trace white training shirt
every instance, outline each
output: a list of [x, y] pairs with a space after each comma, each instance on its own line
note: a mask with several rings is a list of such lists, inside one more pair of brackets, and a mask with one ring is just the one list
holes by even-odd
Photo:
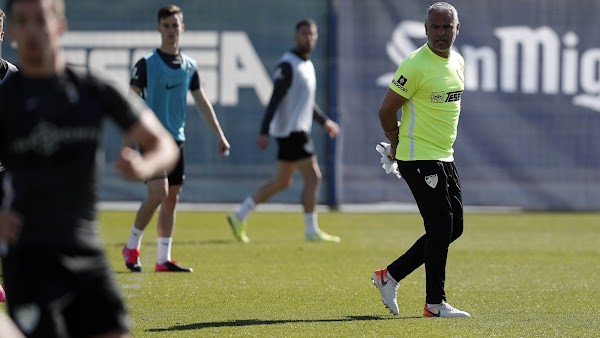
[[[288, 137], [292, 131], [303, 131], [309, 133], [312, 127], [313, 114], [316, 89], [316, 77], [314, 65], [311, 60], [304, 60], [297, 55], [291, 52], [287, 52], [282, 57], [278, 63], [288, 62], [291, 66], [292, 72], [292, 81], [289, 90], [277, 108], [273, 119], [270, 124], [269, 131], [270, 135], [274, 137]], [[275, 77], [278, 77], [276, 72]]]

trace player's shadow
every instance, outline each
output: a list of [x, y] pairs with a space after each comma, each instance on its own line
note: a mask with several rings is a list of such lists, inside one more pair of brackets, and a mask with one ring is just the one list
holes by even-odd
[[166, 328], [158, 328], [146, 330], [150, 332], [181, 331], [190, 330], [195, 330], [208, 328], [227, 327], [238, 327], [264, 325], [271, 325], [291, 323], [308, 323], [331, 322], [371, 321], [407, 319], [417, 319], [422, 317], [414, 316], [399, 317], [383, 316], [348, 316], [343, 318], [327, 319], [308, 319], [304, 320], [300, 319], [295, 320], [293, 319], [279, 319], [269, 320], [251, 319], [227, 321], [205, 322], [182, 325], [177, 325]]
[[[178, 246], [187, 246], [208, 245], [229, 245], [233, 243], [237, 243], [236, 239], [205, 239], [207, 240], [183, 241], [177, 241], [176, 244]], [[107, 242], [103, 244], [107, 247], [111, 247], [122, 248], [127, 244], [124, 242]], [[143, 241], [141, 246], [156, 245], [156, 241]]]

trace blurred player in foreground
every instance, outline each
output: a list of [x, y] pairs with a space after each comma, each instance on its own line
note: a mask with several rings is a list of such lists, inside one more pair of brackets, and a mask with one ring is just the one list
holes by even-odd
[[127, 179], [146, 180], [160, 172], [173, 169], [178, 157], [178, 147], [148, 107], [137, 97], [126, 98], [110, 85], [90, 75], [79, 74], [65, 66], [60, 40], [67, 27], [63, 0], [8, 0], [6, 8], [9, 20], [7, 32], [17, 45], [20, 71], [10, 76], [0, 87], [0, 101], [3, 105], [0, 117], [0, 156], [6, 168], [3, 185], [6, 189], [0, 213], [0, 241], [8, 244], [2, 259], [9, 314], [21, 331], [28, 337], [128, 337], [129, 328], [128, 317], [103, 249], [96, 220], [98, 150], [103, 138], [102, 127], [104, 118], [110, 118], [131, 138], [140, 143], [146, 151], [141, 154], [129, 148], [123, 149], [116, 161], [117, 170]]
[[[9, 77], [13, 73], [17, 71], [17, 67], [0, 57], [0, 85], [4, 79]], [[4, 22], [6, 18], [4, 11], [0, 8], [0, 44], [3, 40], [4, 36]], [[4, 289], [0, 284], [0, 302], [4, 302], [6, 298]], [[4, 167], [0, 161], [0, 183], [4, 175]], [[3, 191], [0, 185], [0, 201], [2, 198]]]
[[[12, 73], [16, 72], [17, 70], [16, 66], [15, 66], [6, 60], [2, 58], [0, 58], [0, 83]], [[3, 41], [4, 37], [4, 22], [6, 18], [5, 12], [1, 9], [0, 10], [0, 43]]]

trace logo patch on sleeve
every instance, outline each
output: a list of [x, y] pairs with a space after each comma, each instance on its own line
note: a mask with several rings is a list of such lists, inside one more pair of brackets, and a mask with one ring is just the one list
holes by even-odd
[[408, 80], [409, 79], [405, 78], [402, 74], [398, 80], [398, 83], [402, 86], [404, 86]]
[[408, 79], [402, 75], [400, 75], [400, 77], [398, 79], [394, 79], [392, 80], [392, 84], [404, 92], [405, 92], [409, 91], [403, 86], [408, 82]]

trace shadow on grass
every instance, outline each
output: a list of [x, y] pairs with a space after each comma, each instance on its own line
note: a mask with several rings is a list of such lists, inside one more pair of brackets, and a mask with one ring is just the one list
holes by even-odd
[[[239, 243], [236, 239], [232, 238], [227, 240], [211, 239], [204, 240], [186, 241], [177, 241], [176, 246], [186, 246], [207, 245], [223, 245], [221, 244], [231, 245], [232, 244], [239, 245]], [[106, 247], [112, 247], [123, 248], [126, 244], [126, 242], [105, 242], [104, 245]], [[142, 242], [142, 246], [151, 245], [156, 245], [156, 241], [151, 240]]]
[[282, 319], [267, 320], [253, 319], [224, 321], [197, 323], [182, 325], [177, 325], [167, 328], [159, 328], [146, 330], [150, 332], [181, 331], [223, 327], [238, 327], [264, 325], [269, 325], [293, 323], [308, 323], [331, 322], [371, 321], [407, 319], [417, 319], [422, 317], [414, 316], [401, 317], [381, 316], [348, 316], [344, 318], [328, 319], [313, 319], [300, 320], [288, 319], [290, 320]]

